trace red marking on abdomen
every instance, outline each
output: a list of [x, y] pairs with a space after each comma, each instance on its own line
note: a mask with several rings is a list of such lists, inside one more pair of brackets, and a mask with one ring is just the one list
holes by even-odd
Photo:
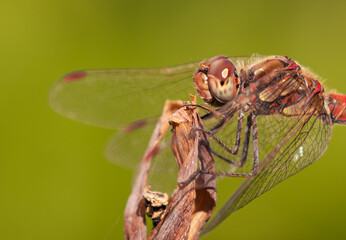
[[72, 73], [64, 77], [63, 76], [63, 81], [68, 82], [74, 81], [77, 80], [86, 76], [86, 72], [76, 72]]
[[346, 95], [330, 94], [329, 93], [328, 100], [328, 108], [329, 106], [331, 116], [334, 121], [334, 123], [345, 124], [346, 124]]

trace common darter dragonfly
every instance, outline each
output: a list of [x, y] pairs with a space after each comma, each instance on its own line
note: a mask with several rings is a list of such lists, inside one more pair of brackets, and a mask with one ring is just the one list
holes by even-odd
[[[346, 124], [346, 95], [325, 92], [318, 76], [288, 57], [278, 56], [227, 57], [220, 55], [198, 63], [189, 63], [170, 67], [151, 69], [118, 69], [88, 70], [73, 72], [61, 78], [54, 86], [50, 95], [50, 104], [55, 111], [69, 118], [100, 127], [115, 129], [120, 129], [118, 134], [112, 138], [106, 148], [105, 153], [108, 158], [120, 165], [134, 167], [135, 158], [131, 154], [146, 146], [146, 141], [141, 136], [150, 133], [156, 116], [160, 116], [165, 100], [187, 100], [189, 94], [197, 93], [206, 105], [207, 110], [202, 116], [210, 142], [217, 172], [219, 176], [246, 177], [245, 181], [211, 220], [206, 231], [211, 230], [230, 214], [244, 206], [288, 177], [298, 172], [318, 159], [326, 149], [332, 133], [332, 124]], [[175, 164], [170, 153], [168, 136], [162, 143], [162, 155], [158, 154], [156, 168], [153, 172], [153, 176], [160, 175], [161, 180], [155, 181], [163, 183]], [[165, 165], [168, 158], [171, 164]]]

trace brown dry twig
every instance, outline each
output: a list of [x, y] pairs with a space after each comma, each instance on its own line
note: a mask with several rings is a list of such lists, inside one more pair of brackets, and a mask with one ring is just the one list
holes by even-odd
[[147, 177], [148, 171], [150, 167], [151, 160], [159, 150], [159, 146], [158, 145], [162, 137], [170, 127], [168, 123], [168, 118], [184, 104], [180, 101], [166, 101], [164, 107], [163, 112], [155, 128], [145, 153], [142, 158], [136, 180], [131, 193], [128, 199], [124, 215], [124, 225], [125, 239], [146, 239], [147, 233], [147, 229], [145, 221], [145, 202], [143, 199], [143, 192], [145, 187], [147, 183]]
[[[204, 225], [209, 218], [216, 205], [216, 181], [214, 171], [214, 164], [207, 136], [201, 131], [196, 131], [192, 128], [204, 128], [195, 106], [182, 106], [182, 102], [171, 102], [167, 101], [165, 105], [163, 113], [155, 129], [146, 152], [142, 159], [140, 170], [125, 210], [125, 235], [126, 239], [146, 239], [146, 229], [144, 212], [145, 210], [145, 202], [142, 196], [147, 180], [147, 173], [149, 169], [151, 158], [157, 153], [158, 149], [157, 145], [161, 138], [168, 129], [168, 115], [173, 128], [172, 145], [171, 147], [177, 163], [179, 167], [177, 186], [170, 199], [165, 213], [162, 220], [158, 224], [149, 234], [148, 239], [197, 239]], [[209, 174], [202, 173], [196, 174], [199, 169]], [[191, 97], [194, 104], [196, 99]]]

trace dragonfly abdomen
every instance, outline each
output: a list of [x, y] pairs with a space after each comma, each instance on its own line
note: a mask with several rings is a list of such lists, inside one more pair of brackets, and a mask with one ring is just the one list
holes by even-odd
[[333, 121], [333, 123], [344, 124], [346, 124], [346, 110], [345, 112], [346, 106], [346, 95], [332, 94], [328, 94], [328, 106], [330, 110], [330, 115]]

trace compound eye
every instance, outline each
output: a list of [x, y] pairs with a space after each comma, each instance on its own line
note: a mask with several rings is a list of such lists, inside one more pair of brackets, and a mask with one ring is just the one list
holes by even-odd
[[239, 91], [239, 81], [238, 77], [236, 73], [235, 67], [231, 61], [227, 59], [217, 59], [211, 63], [208, 73], [208, 84], [209, 90], [211, 95], [221, 103], [223, 103], [231, 101], [235, 98]]
[[219, 59], [211, 63], [208, 73], [208, 75], [212, 75], [213, 76], [219, 80], [221, 85], [223, 85], [226, 80], [233, 74], [234, 74], [235, 68], [233, 64], [230, 60], [226, 59]]

